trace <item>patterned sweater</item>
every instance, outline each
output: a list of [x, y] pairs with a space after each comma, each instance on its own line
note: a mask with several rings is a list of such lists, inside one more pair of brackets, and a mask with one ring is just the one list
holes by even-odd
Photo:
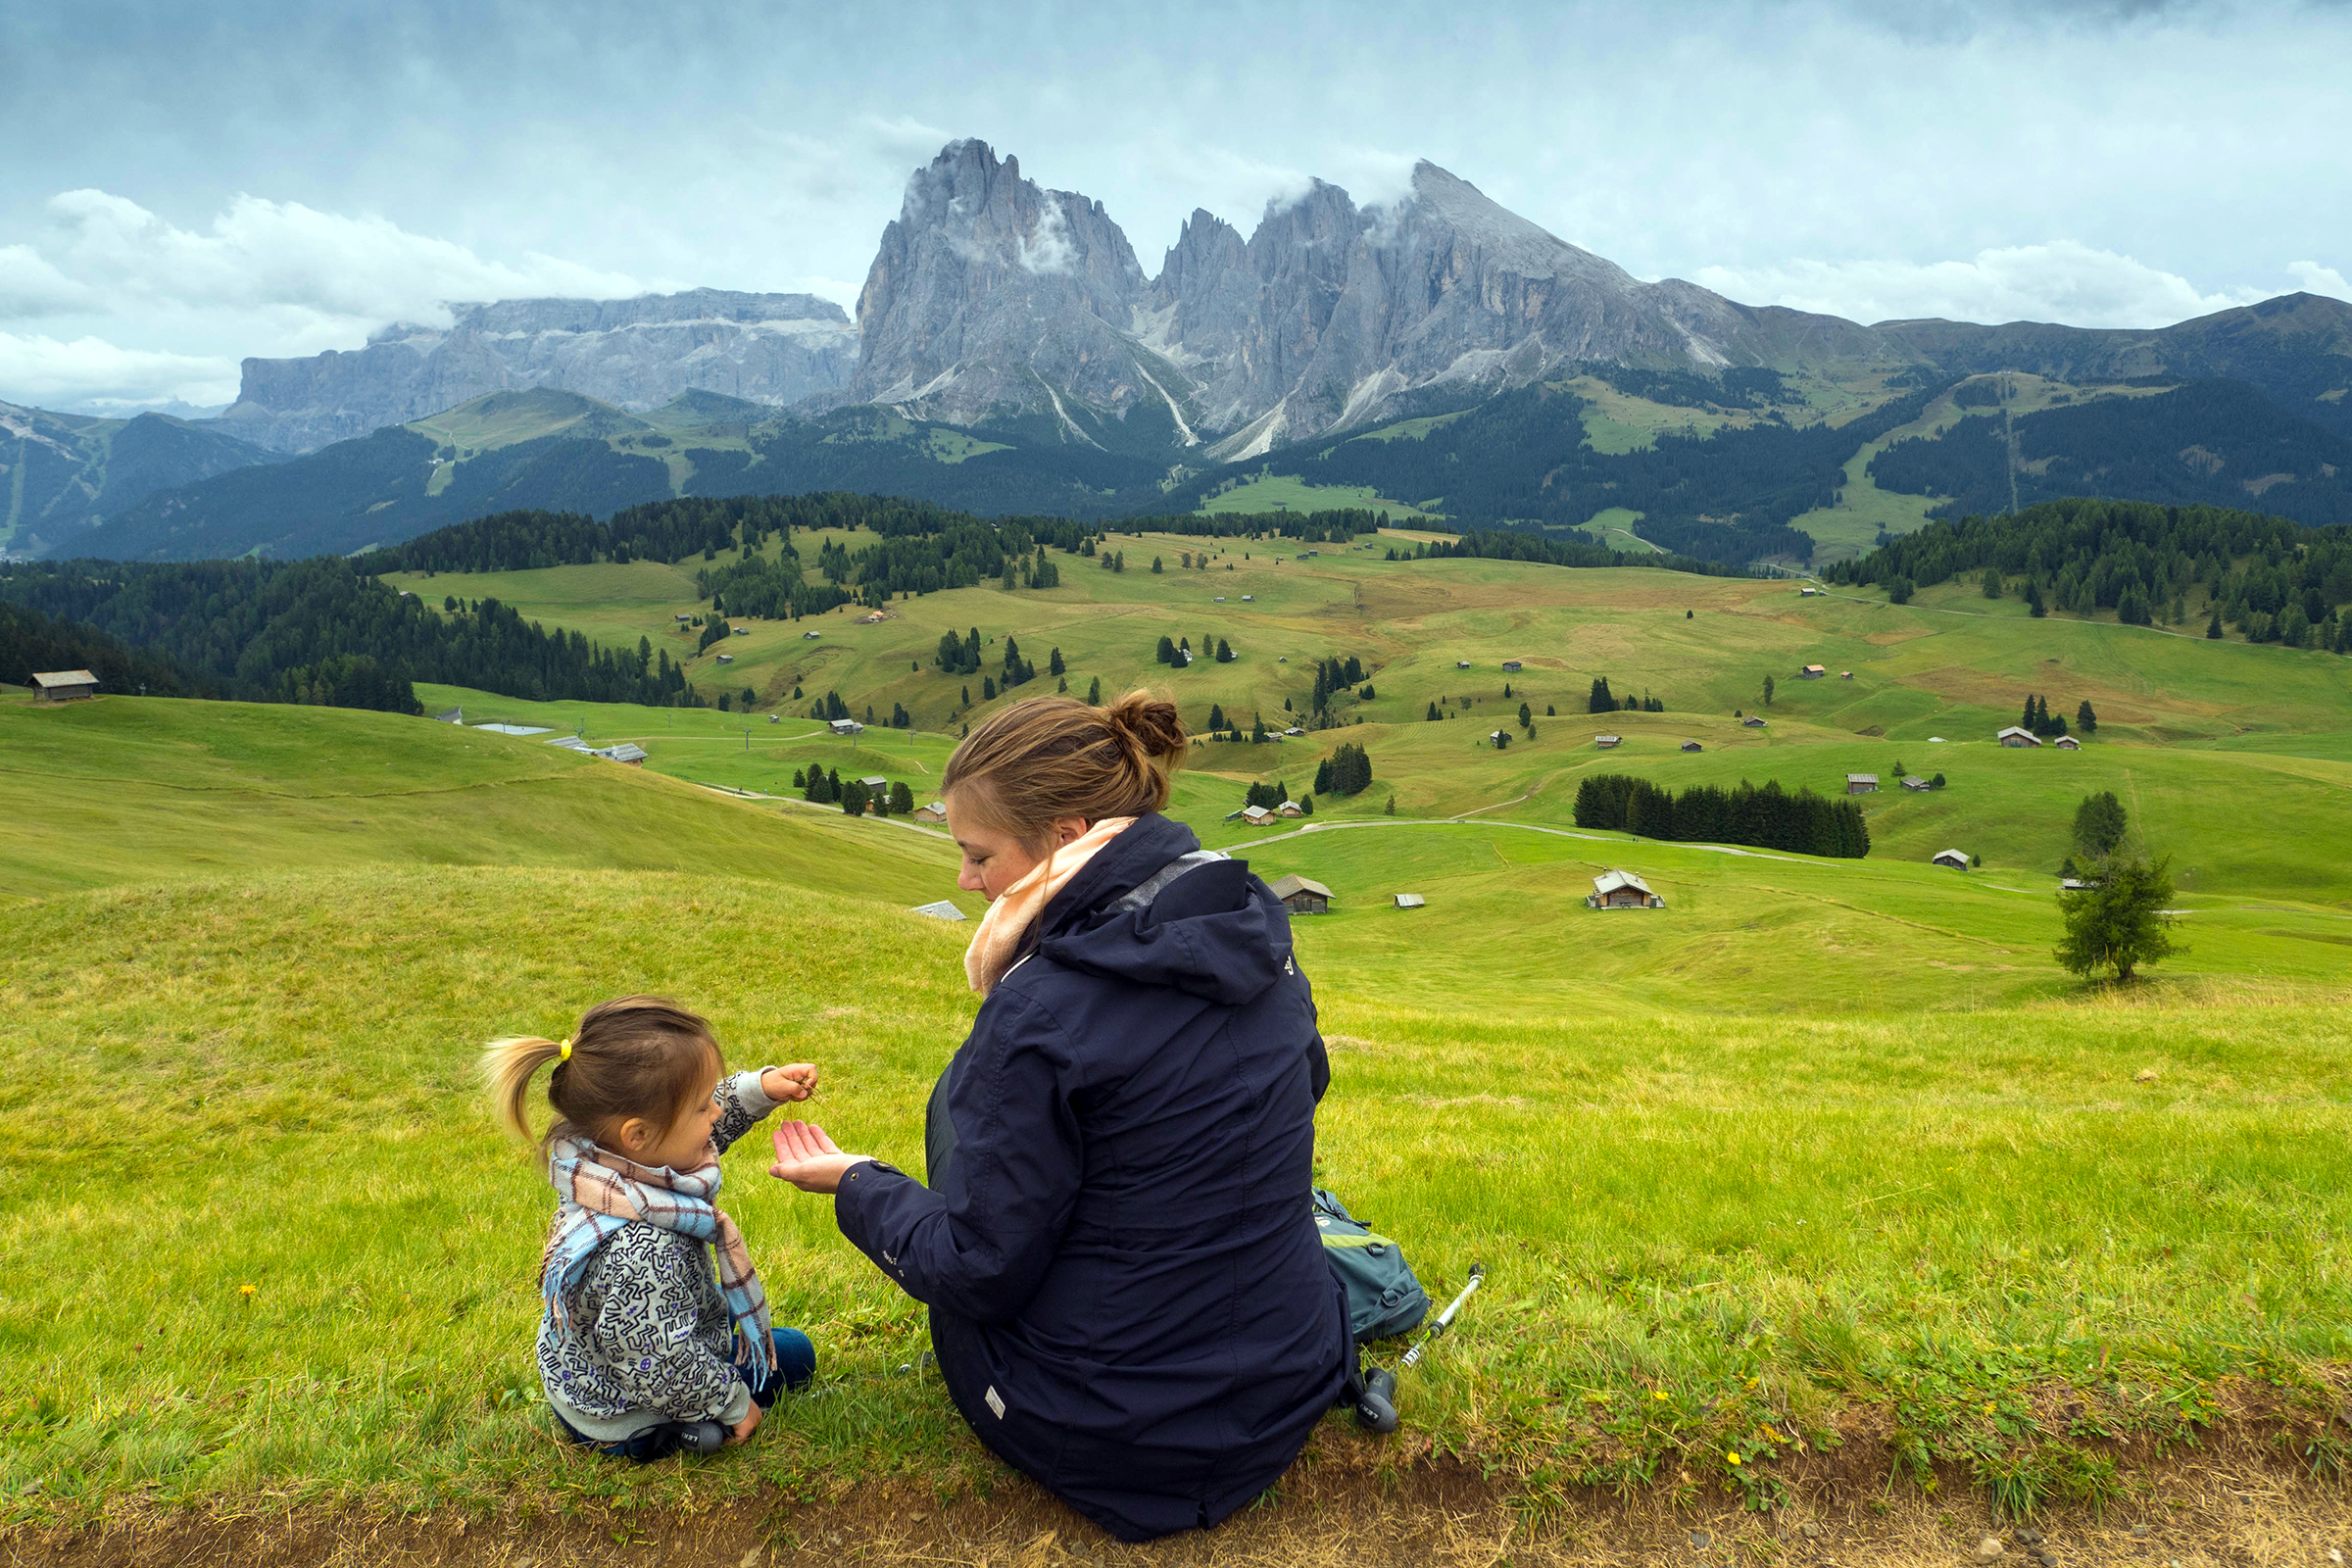
[[[733, 1330], [708, 1245], [649, 1223], [632, 1221], [599, 1246], [566, 1299], [570, 1330], [559, 1329], [552, 1312], [542, 1319], [536, 1352], [545, 1391], [556, 1411], [579, 1433], [598, 1442], [618, 1442], [662, 1422], [712, 1420], [731, 1426], [746, 1415], [752, 1398], [733, 1358]], [[722, 1110], [711, 1139], [721, 1152], [777, 1106], [760, 1089], [760, 1070], [732, 1074], [715, 1092]]]

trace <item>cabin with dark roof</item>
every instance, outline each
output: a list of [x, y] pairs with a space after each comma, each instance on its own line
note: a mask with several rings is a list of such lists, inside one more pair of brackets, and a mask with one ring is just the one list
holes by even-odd
[[1311, 914], [1328, 912], [1333, 894], [1329, 888], [1313, 880], [1292, 874], [1282, 877], [1271, 885], [1270, 890], [1294, 914]]

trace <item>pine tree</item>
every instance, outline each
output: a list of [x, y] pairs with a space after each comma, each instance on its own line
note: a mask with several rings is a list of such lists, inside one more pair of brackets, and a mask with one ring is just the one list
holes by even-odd
[[2026, 602], [2030, 616], [2034, 618], [2041, 618], [2046, 616], [2047, 607], [2037, 580], [2029, 577], [2026, 590]]
[[862, 815], [870, 805], [871, 797], [867, 787], [859, 780], [853, 778], [844, 788], [840, 803], [844, 813], [854, 817]]
[[1319, 762], [1313, 785], [1313, 791], [1326, 794], [1330, 793], [1332, 785], [1332, 767], [1330, 758], [1325, 758]]
[[1066, 673], [1066, 666], [1061, 654], [1057, 646], [1050, 650], [1049, 673], [1058, 677]]
[[1091, 706], [1100, 707], [1102, 702], [1102, 690], [1100, 676], [1092, 678], [1086, 701]]
[[1161, 558], [1154, 556], [1152, 561], [1151, 571], [1154, 574], [1162, 574], [1163, 567]]
[[1224, 638], [1219, 638], [1216, 645], [1216, 661], [1220, 662], [1231, 662], [1235, 657], [1228, 642]]
[[1212, 703], [1207, 721], [1207, 728], [1213, 732], [1221, 732], [1226, 726], [1225, 717], [1220, 704]]
[[890, 793], [890, 807], [893, 813], [902, 814], [914, 810], [914, 801], [910, 788], [903, 781], [893, 783]]
[[1997, 600], [2003, 596], [2003, 583], [2002, 576], [1997, 566], [1987, 566], [1983, 574], [1982, 589], [1984, 597], [1989, 600]]
[[2223, 621], [2220, 608], [2217, 604], [2212, 611], [2205, 636], [2209, 640], [2221, 640], [2224, 635]]
[[796, 768], [791, 779], [792, 787], [796, 789], [805, 789], [807, 781], [803, 770]]
[[1533, 716], [1531, 708], [1524, 700], [1518, 707], [1518, 724], [1524, 728], [1531, 726]]
[[993, 677], [984, 676], [983, 685], [983, 701], [992, 701], [997, 695], [997, 688]]
[[1433, 700], [1428, 705], [1425, 717], [1427, 721], [1436, 721], [1441, 717], [1438, 704]]
[[1616, 701], [1610, 690], [1606, 676], [1594, 678], [1592, 684], [1589, 702], [1589, 711], [1594, 713], [1616, 711]]
[[2083, 735], [2087, 735], [2095, 732], [2097, 725], [2096, 714], [2086, 698], [2079, 706], [2076, 721], [2078, 727]]
[[1174, 642], [1164, 634], [1159, 637], [1155, 654], [1155, 661], [1162, 665], [1176, 663], [1176, 648]]

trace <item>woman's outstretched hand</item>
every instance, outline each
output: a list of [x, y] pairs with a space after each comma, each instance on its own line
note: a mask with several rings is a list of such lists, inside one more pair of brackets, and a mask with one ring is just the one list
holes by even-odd
[[776, 1160], [769, 1173], [808, 1193], [835, 1194], [844, 1173], [857, 1164], [866, 1162], [871, 1156], [844, 1153], [817, 1125], [796, 1120], [783, 1122], [775, 1128], [772, 1137]]

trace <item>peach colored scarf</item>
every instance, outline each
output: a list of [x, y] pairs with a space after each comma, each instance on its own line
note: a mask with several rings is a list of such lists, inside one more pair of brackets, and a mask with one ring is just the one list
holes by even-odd
[[1102, 818], [1080, 837], [1059, 847], [989, 905], [967, 950], [965, 963], [970, 989], [986, 997], [1017, 959], [1032, 927], [1057, 894], [1119, 833], [1138, 819], [1131, 817]]

